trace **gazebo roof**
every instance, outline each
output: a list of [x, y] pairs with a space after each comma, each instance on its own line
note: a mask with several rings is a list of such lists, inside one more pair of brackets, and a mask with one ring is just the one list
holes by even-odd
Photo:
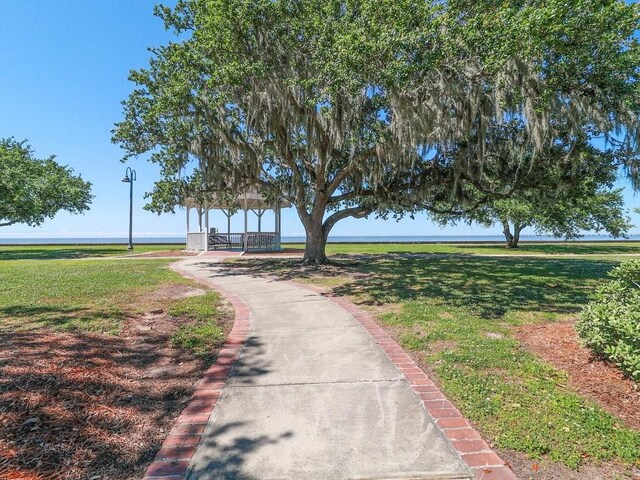
[[279, 205], [275, 205], [267, 200], [263, 195], [258, 192], [256, 187], [250, 187], [244, 193], [237, 196], [234, 202], [230, 205], [228, 201], [220, 199], [218, 195], [212, 194], [206, 202], [201, 202], [193, 198], [188, 197], [181, 202], [182, 206], [189, 208], [206, 208], [210, 210], [221, 210], [233, 207], [244, 210], [255, 209], [274, 209], [275, 207], [286, 208], [291, 207], [291, 203], [283, 199], [279, 200]]

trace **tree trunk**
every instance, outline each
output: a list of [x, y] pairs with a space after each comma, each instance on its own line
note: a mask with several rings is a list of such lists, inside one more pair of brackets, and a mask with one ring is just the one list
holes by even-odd
[[514, 232], [513, 237], [512, 244], [510, 248], [518, 248], [518, 244], [520, 239], [520, 234], [523, 227], [521, 224], [515, 223], [514, 224]]
[[517, 240], [513, 234], [511, 232], [510, 226], [508, 220], [502, 220], [503, 228], [503, 233], [505, 236], [507, 244], [507, 248], [517, 248]]
[[524, 226], [518, 223], [514, 222], [514, 232], [512, 233], [508, 220], [502, 220], [503, 230], [507, 243], [507, 248], [518, 248], [519, 238], [520, 240], [520, 234]]
[[305, 226], [306, 235], [305, 252], [303, 260], [303, 263], [319, 265], [329, 262], [326, 256], [326, 243], [329, 231], [323, 224], [323, 211], [321, 214], [317, 213], [311, 216]]
[[303, 258], [303, 263], [319, 265], [329, 263], [325, 251], [328, 236], [334, 225], [339, 221], [347, 217], [360, 218], [364, 218], [371, 213], [371, 209], [364, 208], [359, 206], [357, 207], [346, 208], [335, 212], [325, 219], [329, 197], [324, 194], [321, 196], [316, 197], [312, 211], [309, 213], [304, 206], [300, 205], [296, 206], [300, 218], [305, 228], [306, 236], [305, 254]]

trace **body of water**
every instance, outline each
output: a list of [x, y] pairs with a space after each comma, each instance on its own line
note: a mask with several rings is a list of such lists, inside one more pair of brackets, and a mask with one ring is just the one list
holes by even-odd
[[[330, 236], [328, 241], [336, 243], [433, 243], [478, 242], [505, 242], [504, 236], [498, 235], [432, 235], [430, 236]], [[37, 245], [54, 244], [64, 244], [68, 245], [83, 244], [128, 244], [128, 238], [98, 238], [81, 237], [77, 238], [0, 238], [0, 245], [19, 244]], [[134, 239], [134, 244], [185, 244], [185, 237], [143, 237]], [[640, 241], [640, 235], [632, 235], [627, 239], [615, 239], [605, 235], [586, 235], [580, 239], [568, 241]], [[521, 237], [521, 241], [528, 242], [552, 242], [565, 241], [549, 236], [539, 236], [531, 235]], [[304, 243], [305, 238], [301, 236], [284, 236], [282, 239], [283, 243]]]

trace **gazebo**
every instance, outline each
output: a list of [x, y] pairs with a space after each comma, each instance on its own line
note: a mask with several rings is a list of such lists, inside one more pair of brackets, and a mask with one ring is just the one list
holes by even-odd
[[[186, 209], [187, 250], [201, 250], [208, 251], [222, 248], [231, 249], [240, 249], [244, 252], [262, 250], [281, 250], [281, 209], [292, 206], [288, 201], [280, 200], [275, 204], [267, 200], [255, 187], [250, 187], [233, 201], [223, 200], [213, 195], [203, 202], [188, 197], [181, 203]], [[209, 228], [209, 214], [210, 210], [219, 210], [227, 217], [227, 232], [221, 232], [216, 228]], [[231, 232], [231, 217], [238, 211], [242, 211], [244, 216], [244, 227], [243, 232]], [[273, 210], [275, 215], [274, 231], [262, 231], [262, 217], [267, 210]], [[250, 210], [257, 216], [258, 224], [258, 231], [248, 231], [248, 218]], [[198, 232], [191, 232], [190, 220], [191, 212], [194, 208], [198, 214]], [[204, 230], [201, 222], [204, 216]]]

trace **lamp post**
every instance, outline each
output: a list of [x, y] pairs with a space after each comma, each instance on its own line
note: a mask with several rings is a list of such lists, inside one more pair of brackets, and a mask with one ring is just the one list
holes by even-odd
[[130, 197], [129, 220], [129, 243], [127, 249], [132, 250], [133, 249], [132, 238], [132, 216], [133, 208], [132, 210], [133, 200], [133, 182], [137, 180], [136, 175], [136, 171], [130, 168], [132, 167], [127, 167], [124, 178], [123, 177], [122, 182], [130, 184]]

